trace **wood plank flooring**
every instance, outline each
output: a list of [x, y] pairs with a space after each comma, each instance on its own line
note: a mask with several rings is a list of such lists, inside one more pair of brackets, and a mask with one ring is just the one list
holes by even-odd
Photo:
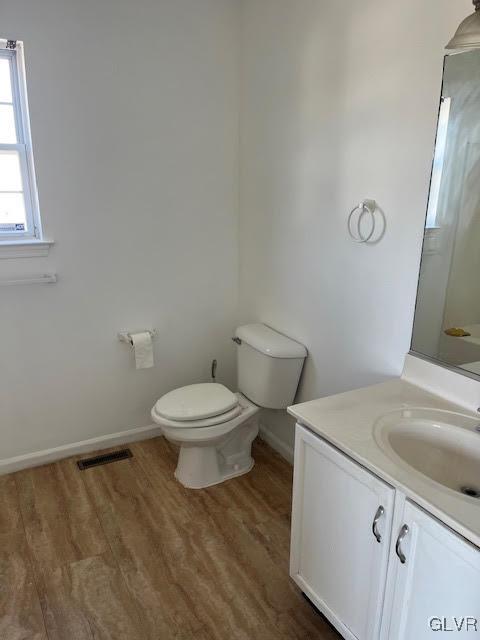
[[186, 490], [172, 478], [178, 452], [162, 438], [131, 444], [133, 458], [79, 472], [75, 458], [0, 477], [0, 639], [7, 640], [334, 640], [340, 637], [306, 601], [288, 577], [289, 537], [292, 475], [290, 466], [261, 440], [254, 444], [255, 467], [249, 474], [203, 491]]

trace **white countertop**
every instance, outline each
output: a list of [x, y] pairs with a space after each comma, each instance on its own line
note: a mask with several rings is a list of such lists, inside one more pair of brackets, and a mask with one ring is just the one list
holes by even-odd
[[401, 466], [387, 456], [376, 442], [373, 435], [374, 424], [383, 414], [400, 409], [423, 408], [448, 410], [479, 418], [477, 414], [399, 378], [380, 384], [292, 406], [287, 410], [300, 423], [306, 426], [378, 476], [403, 492], [409, 498], [473, 543], [480, 547], [480, 500], [471, 499], [444, 488], [408, 466]]

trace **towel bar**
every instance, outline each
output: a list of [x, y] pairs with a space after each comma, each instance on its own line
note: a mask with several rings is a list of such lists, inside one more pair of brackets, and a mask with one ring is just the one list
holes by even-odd
[[0, 286], [26, 285], [33, 284], [48, 284], [57, 282], [57, 274], [52, 273], [50, 274], [28, 275], [16, 276], [4, 279], [0, 279]]

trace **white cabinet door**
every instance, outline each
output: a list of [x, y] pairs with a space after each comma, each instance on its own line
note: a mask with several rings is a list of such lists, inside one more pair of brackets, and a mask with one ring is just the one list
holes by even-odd
[[[310, 599], [347, 639], [374, 640], [378, 637], [382, 609], [391, 532], [394, 491], [391, 487], [341, 453], [304, 427], [297, 425], [296, 434], [290, 575]], [[374, 524], [376, 514], [378, 522]]]
[[480, 636], [480, 550], [472, 545], [408, 500], [405, 504], [403, 523], [399, 524], [404, 535], [399, 544], [397, 530], [392, 537], [391, 562], [390, 568], [392, 579], [388, 583], [394, 591], [389, 631], [386, 626], [384, 636], [390, 640], [419, 640], [437, 638], [445, 635], [465, 639], [478, 640]]

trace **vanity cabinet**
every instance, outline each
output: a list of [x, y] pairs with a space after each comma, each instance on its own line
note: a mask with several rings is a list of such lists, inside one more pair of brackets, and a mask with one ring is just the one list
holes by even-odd
[[291, 574], [302, 590], [340, 630], [346, 639], [370, 640], [378, 636], [386, 578], [394, 501], [394, 489], [343, 455], [308, 430], [298, 426], [295, 452], [291, 563]]
[[[385, 615], [384, 636], [390, 640], [420, 640], [432, 637], [440, 631], [458, 633], [461, 638], [480, 638], [480, 551], [413, 503], [406, 501], [402, 518], [391, 551], [391, 578], [389, 584], [392, 600], [390, 613]], [[404, 562], [399, 562], [398, 553]], [[402, 540], [398, 541], [399, 533]]]
[[420, 640], [434, 637], [440, 631], [454, 630], [454, 624], [464, 624], [460, 632], [462, 638], [480, 638], [480, 550], [411, 502], [402, 494], [306, 428], [297, 424], [296, 433], [290, 574], [301, 589], [347, 640]]

